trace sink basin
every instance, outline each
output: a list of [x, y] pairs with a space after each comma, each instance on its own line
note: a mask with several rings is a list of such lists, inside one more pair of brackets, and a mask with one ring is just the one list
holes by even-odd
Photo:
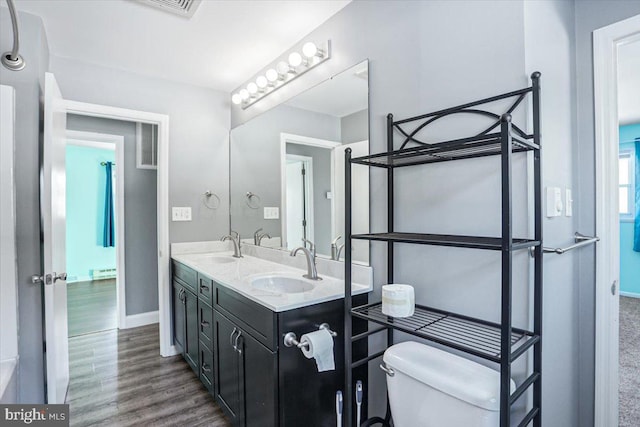
[[274, 292], [292, 294], [307, 292], [313, 289], [314, 285], [306, 281], [292, 277], [282, 276], [263, 276], [252, 280], [251, 281], [251, 286], [257, 289]]

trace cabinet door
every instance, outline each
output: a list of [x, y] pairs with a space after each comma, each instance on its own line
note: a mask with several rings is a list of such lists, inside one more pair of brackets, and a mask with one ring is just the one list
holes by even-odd
[[185, 332], [186, 325], [184, 300], [183, 293], [183, 287], [179, 285], [175, 280], [173, 283], [173, 333], [174, 345], [179, 349], [180, 353], [184, 354]]
[[240, 331], [237, 348], [241, 355], [240, 368], [240, 395], [243, 402], [239, 405], [245, 409], [240, 414], [241, 421], [239, 425], [249, 427], [273, 427], [277, 425], [277, 380], [278, 376], [277, 365], [277, 355], [244, 331]]
[[199, 336], [198, 313], [197, 297], [186, 288], [183, 294], [185, 298], [186, 324], [186, 330], [184, 348], [184, 357], [195, 372], [199, 375], [199, 352], [198, 345]]
[[239, 328], [225, 317], [217, 312], [214, 312], [214, 319], [215, 326], [214, 335], [214, 351], [215, 377], [216, 381], [215, 385], [217, 401], [231, 420], [234, 426], [239, 426], [240, 416], [239, 362], [241, 355], [235, 349], [235, 339], [239, 332]]

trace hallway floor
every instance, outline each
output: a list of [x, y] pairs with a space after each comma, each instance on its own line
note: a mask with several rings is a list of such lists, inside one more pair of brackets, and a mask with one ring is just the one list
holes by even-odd
[[619, 395], [620, 403], [619, 413], [620, 427], [635, 427], [640, 426], [640, 298], [620, 297], [620, 382]]
[[70, 405], [70, 426], [177, 426], [186, 427], [197, 426], [230, 427], [221, 410], [181, 356], [162, 358], [159, 354], [159, 343], [158, 324], [120, 331], [115, 330], [69, 338], [70, 368], [70, 383], [67, 401]]
[[117, 328], [117, 314], [116, 279], [107, 279], [105, 280], [87, 281], [71, 283], [67, 285], [68, 331], [68, 336], [72, 337], [95, 332], [109, 330]]

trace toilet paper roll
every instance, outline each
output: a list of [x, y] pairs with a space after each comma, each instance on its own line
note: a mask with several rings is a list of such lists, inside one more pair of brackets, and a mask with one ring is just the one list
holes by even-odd
[[408, 317], [413, 315], [415, 310], [415, 296], [414, 289], [411, 285], [401, 284], [390, 284], [382, 286], [382, 312], [386, 315], [394, 317]]
[[310, 333], [302, 335], [300, 342], [307, 344], [301, 348], [303, 353], [308, 359], [315, 358], [317, 366], [318, 372], [330, 371], [335, 369], [334, 353], [333, 351], [334, 345], [333, 338], [328, 330], [324, 329], [321, 329]]

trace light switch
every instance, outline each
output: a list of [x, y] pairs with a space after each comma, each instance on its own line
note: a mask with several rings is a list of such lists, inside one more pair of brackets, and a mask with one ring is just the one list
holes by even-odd
[[331, 199], [333, 199], [333, 193], [329, 191], [330, 192], [326, 192], [326, 198], [330, 200]]
[[264, 219], [279, 219], [279, 208], [277, 207], [264, 207]]
[[191, 211], [191, 207], [172, 207], [172, 221], [190, 221], [192, 220]]
[[561, 188], [557, 187], [546, 187], [546, 215], [548, 218], [561, 216], [564, 208], [562, 200], [562, 195]]
[[565, 214], [568, 218], [572, 216], [573, 205], [572, 190], [569, 188], [566, 189], [565, 210]]

